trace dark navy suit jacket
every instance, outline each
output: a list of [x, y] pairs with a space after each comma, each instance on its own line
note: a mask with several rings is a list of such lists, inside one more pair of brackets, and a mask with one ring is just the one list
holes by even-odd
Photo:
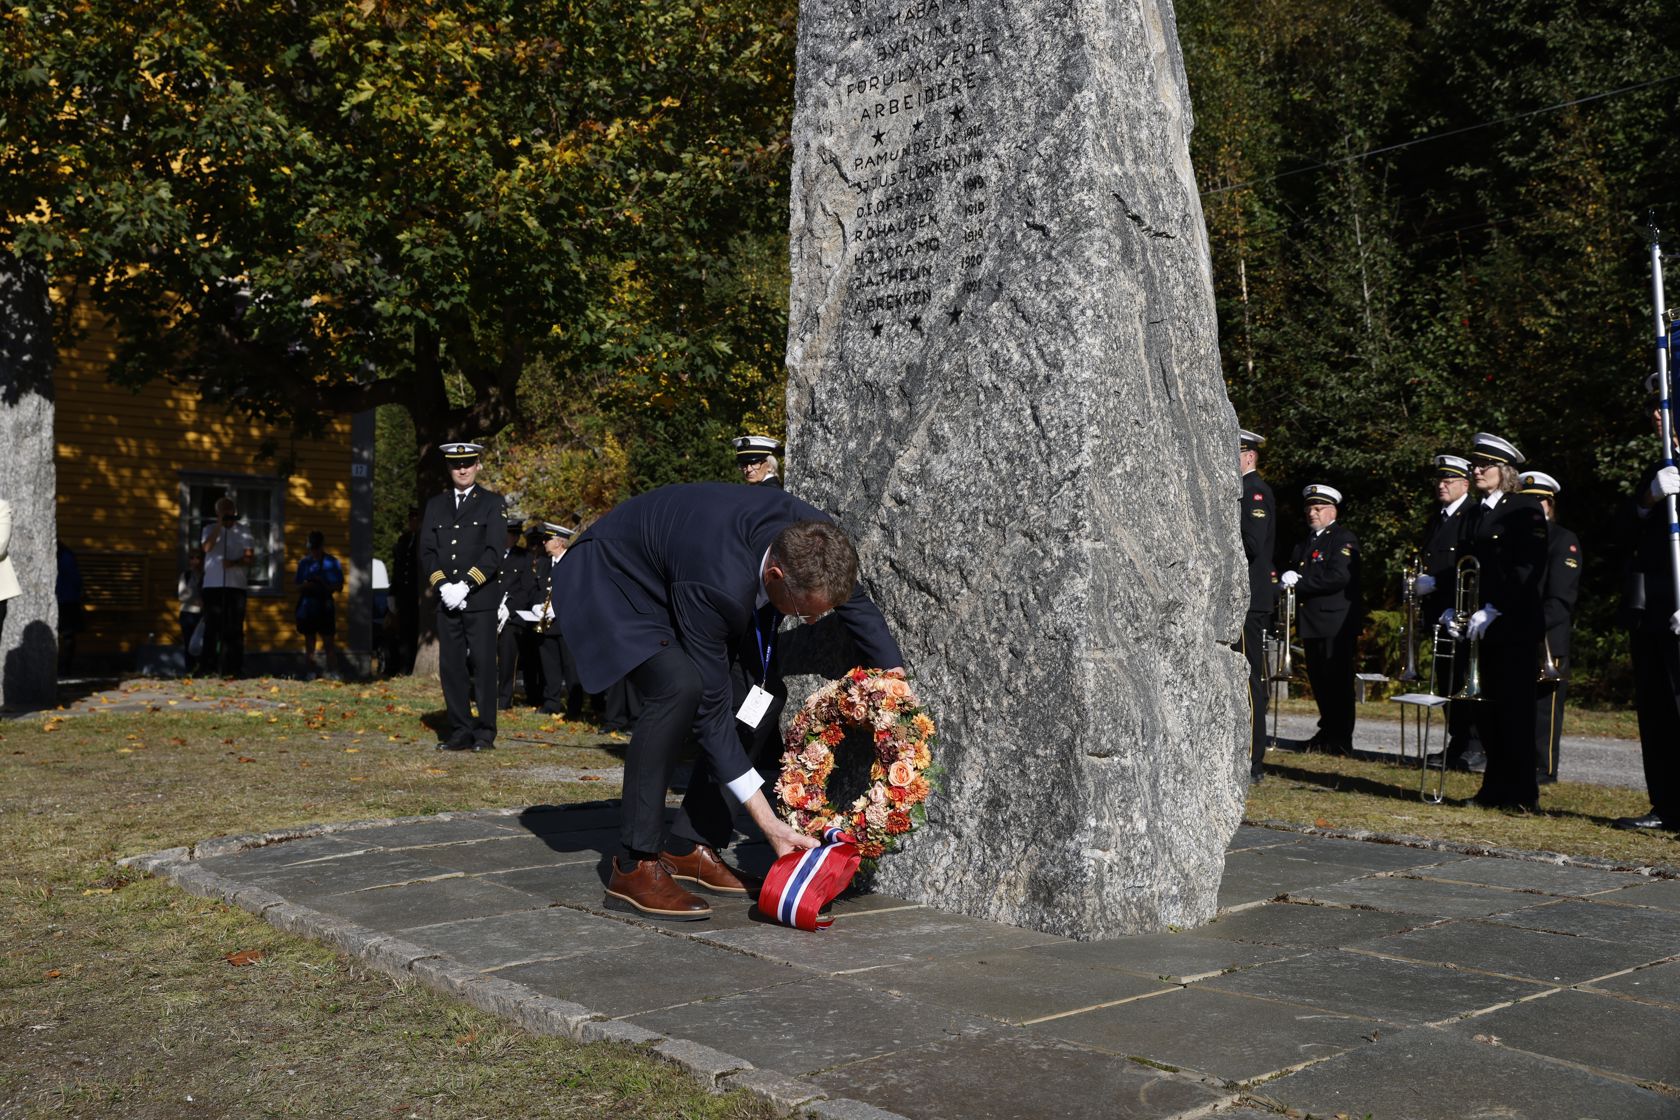
[[[752, 768], [734, 730], [728, 662], [753, 627], [764, 555], [780, 531], [801, 520], [831, 520], [826, 514], [774, 487], [732, 484], [690, 484], [663, 487], [621, 503], [577, 538], [556, 569], [554, 601], [559, 627], [576, 660], [580, 682], [586, 691], [600, 692], [673, 643], [685, 651], [699, 669], [703, 689], [694, 729], [720, 780], [728, 784]], [[885, 668], [902, 665], [902, 656], [878, 609], [857, 586], [849, 600], [836, 609], [868, 666]]]

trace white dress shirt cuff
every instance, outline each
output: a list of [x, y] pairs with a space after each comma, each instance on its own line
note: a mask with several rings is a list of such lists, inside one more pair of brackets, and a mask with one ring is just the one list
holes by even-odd
[[764, 784], [764, 780], [755, 769], [749, 768], [746, 772], [725, 784], [728, 790], [738, 803], [744, 804]]

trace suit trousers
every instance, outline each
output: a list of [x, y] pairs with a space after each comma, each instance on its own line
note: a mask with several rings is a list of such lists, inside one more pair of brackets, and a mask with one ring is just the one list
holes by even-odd
[[576, 684], [576, 668], [569, 650], [557, 629], [550, 631], [538, 641], [542, 680], [541, 705], [543, 711], [550, 714], [562, 714], [569, 719], [575, 719], [582, 715], [584, 697], [580, 686]]
[[246, 589], [217, 587], [202, 589], [206, 629], [200, 663], [205, 673], [218, 672], [237, 678], [242, 672], [244, 647], [244, 623], [247, 599]]
[[[450, 738], [470, 739], [477, 743], [493, 743], [496, 735], [496, 711], [498, 687], [496, 612], [492, 610], [440, 610], [437, 615], [441, 683], [450, 726]], [[473, 714], [469, 701], [476, 701], [477, 713]]]
[[1539, 794], [1535, 771], [1535, 720], [1538, 659], [1537, 647], [1533, 643], [1521, 642], [1510, 645], [1482, 645], [1478, 657], [1484, 699], [1472, 706], [1487, 760], [1482, 785], [1475, 798], [1480, 804], [1505, 807], [1537, 804]]
[[1246, 615], [1241, 639], [1242, 649], [1249, 666], [1249, 693], [1251, 705], [1251, 772], [1261, 769], [1268, 742], [1267, 721], [1269, 690], [1266, 676], [1264, 636], [1271, 612], [1249, 611]]
[[1356, 632], [1345, 631], [1332, 637], [1303, 639], [1308, 678], [1320, 715], [1317, 738], [1330, 745], [1351, 747], [1355, 718], [1353, 690]]
[[1558, 666], [1563, 675], [1559, 680], [1537, 683], [1535, 755], [1536, 774], [1542, 782], [1555, 781], [1558, 777], [1561, 732], [1568, 685], [1568, 660], [1559, 658]]
[[[689, 781], [689, 791], [693, 801], [686, 800], [672, 827], [672, 835], [717, 849], [725, 848], [732, 838], [735, 826], [733, 800], [724, 794], [707, 758], [703, 755], [697, 759]], [[749, 727], [737, 719], [734, 724], [738, 738], [752, 765], [770, 783], [779, 771], [781, 750], [780, 717], [786, 702], [786, 687], [773, 660], [767, 689], [772, 695], [771, 703], [757, 726]], [[739, 660], [731, 663], [732, 705], [738, 711], [757, 679]]]
[[1630, 640], [1642, 758], [1652, 809], [1670, 828], [1680, 826], [1680, 642], [1666, 632], [1654, 633], [1632, 631]]
[[[626, 679], [641, 699], [641, 710], [625, 754], [622, 802], [621, 842], [628, 851], [646, 854], [658, 853], [664, 846], [664, 803], [677, 759], [692, 730], [702, 693], [700, 672], [686, 652], [674, 645], [664, 648], [632, 671]], [[690, 782], [677, 821], [729, 819], [732, 814], [717, 783], [710, 781]], [[694, 826], [687, 824], [683, 834], [693, 840]]]

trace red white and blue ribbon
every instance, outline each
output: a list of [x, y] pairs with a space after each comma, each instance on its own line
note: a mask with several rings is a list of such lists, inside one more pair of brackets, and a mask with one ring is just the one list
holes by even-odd
[[830, 827], [824, 832], [822, 845], [813, 849], [791, 852], [778, 858], [767, 874], [758, 899], [758, 908], [762, 914], [782, 924], [808, 931], [829, 927], [833, 918], [819, 916], [825, 907], [849, 886], [862, 859], [853, 835], [837, 827]]

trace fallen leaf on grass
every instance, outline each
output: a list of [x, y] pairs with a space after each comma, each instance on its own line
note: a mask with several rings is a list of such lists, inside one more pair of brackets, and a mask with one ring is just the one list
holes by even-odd
[[360, 753], [361, 748], [355, 747], [348, 747], [344, 749], [344, 753]]
[[224, 959], [233, 967], [243, 967], [251, 965], [264, 958], [266, 954], [260, 950], [244, 950], [227, 954]]
[[247, 717], [256, 718], [262, 718], [263, 714], [260, 710], [245, 710], [244, 713]]
[[114, 888], [108, 887], [93, 887], [91, 888], [86, 888], [81, 892], [83, 896], [100, 895], [108, 895], [114, 893]]
[[580, 775], [578, 780], [582, 782], [594, 782], [603, 780], [597, 775]]
[[457, 1047], [463, 1047], [475, 1041], [478, 1036], [476, 1030], [456, 1037], [454, 1041]]
[[1318, 828], [1323, 829], [1328, 829], [1330, 826], [1330, 822], [1324, 818], [1320, 817], [1315, 819], [1314, 825]]
[[61, 977], [62, 971], [56, 968], [50, 970], [45, 974], [47, 978], [55, 979]]
[[184, 738], [178, 737], [171, 737], [169, 741], [172, 745], [181, 746], [186, 746], [187, 742]]
[[427, 767], [424, 772], [428, 774], [437, 775], [446, 775], [449, 771], [443, 768]]
[[42, 732], [57, 732], [62, 727], [62, 721], [55, 718], [48, 720], [42, 724]]
[[368, 778], [365, 776], [352, 776], [348, 779], [353, 782], [365, 782]]
[[238, 756], [236, 760], [239, 763], [254, 763], [257, 759], [247, 756]]

